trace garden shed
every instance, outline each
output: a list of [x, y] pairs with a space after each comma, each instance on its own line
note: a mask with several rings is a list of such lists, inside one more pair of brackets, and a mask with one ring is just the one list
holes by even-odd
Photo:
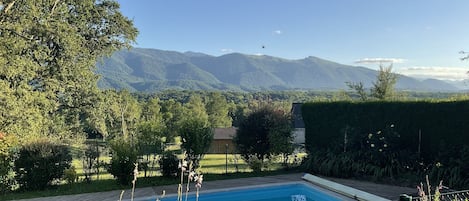
[[208, 153], [213, 154], [217, 154], [226, 153], [227, 150], [228, 152], [229, 153], [234, 153], [235, 149], [235, 145], [233, 143], [233, 138], [236, 134], [236, 128], [234, 127], [230, 127], [228, 128], [215, 128], [214, 131], [214, 137], [211, 145], [209, 149]]

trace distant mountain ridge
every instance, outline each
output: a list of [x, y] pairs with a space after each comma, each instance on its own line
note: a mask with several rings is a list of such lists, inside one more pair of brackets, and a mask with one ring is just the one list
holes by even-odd
[[[97, 73], [101, 75], [99, 86], [105, 88], [127, 89], [133, 91], [152, 92], [170, 89], [205, 90], [287, 90], [297, 89], [302, 90], [332, 90], [347, 89], [345, 82], [363, 82], [366, 87], [370, 87], [377, 76], [377, 71], [362, 67], [344, 65], [315, 57], [309, 57], [297, 60], [292, 60], [269, 56], [261, 56], [233, 53], [215, 57], [210, 55], [194, 52], [178, 52], [153, 49], [135, 48], [117, 52], [97, 64]], [[420, 81], [413, 78], [401, 75], [395, 87], [400, 90], [427, 91], [454, 91], [459, 89], [449, 84], [435, 79]]]

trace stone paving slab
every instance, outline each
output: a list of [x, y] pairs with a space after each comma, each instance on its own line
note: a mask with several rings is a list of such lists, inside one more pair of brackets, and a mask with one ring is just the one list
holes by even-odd
[[409, 194], [413, 194], [417, 193], [417, 189], [405, 187], [395, 186], [382, 184], [372, 183], [374, 182], [361, 181], [346, 179], [323, 177], [323, 178], [348, 186], [364, 191], [392, 200], [399, 200], [399, 195], [404, 193]]
[[[292, 174], [278, 175], [273, 176], [257, 177], [223, 180], [203, 182], [201, 193], [206, 190], [209, 191], [219, 189], [241, 187], [255, 185], [269, 184], [302, 181], [303, 173], [296, 173]], [[330, 178], [324, 178], [335, 182], [374, 194], [392, 200], [398, 200], [400, 194], [405, 193], [415, 193], [415, 189], [379, 184], [368, 182], [353, 180]], [[39, 198], [18, 200], [21, 201], [115, 201], [119, 200], [121, 190], [114, 191], [102, 192], [94, 193], [90, 193], [74, 195], [59, 196]], [[167, 195], [172, 194], [176, 194], [177, 192], [178, 184], [172, 185], [141, 188], [136, 189], [135, 194], [136, 199], [144, 197], [152, 197], [160, 194], [164, 189]], [[126, 189], [122, 200], [130, 199], [131, 189]], [[192, 192], [194, 187], [191, 183], [190, 187]]]

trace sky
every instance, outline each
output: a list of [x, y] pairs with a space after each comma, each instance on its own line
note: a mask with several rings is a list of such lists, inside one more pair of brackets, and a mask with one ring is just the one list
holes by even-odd
[[469, 0], [453, 0], [449, 1], [439, 0], [119, 0], [122, 13], [133, 21], [139, 32], [135, 47], [150, 48], [183, 52], [190, 51], [217, 56], [234, 52], [255, 55], [266, 55], [290, 59], [301, 59], [309, 56], [313, 56], [344, 64], [378, 69], [381, 63], [387, 65], [392, 62], [394, 72], [421, 78], [432, 78], [458, 80], [469, 78], [469, 61], [462, 61], [460, 51], [469, 51]]

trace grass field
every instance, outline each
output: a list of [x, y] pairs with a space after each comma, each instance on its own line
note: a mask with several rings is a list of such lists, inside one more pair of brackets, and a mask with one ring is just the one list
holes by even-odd
[[[228, 155], [222, 154], [207, 154], [200, 162], [200, 167], [196, 170], [203, 173], [218, 174], [227, 173], [246, 172], [250, 172], [252, 171], [242, 159], [239, 155], [229, 154]], [[157, 159], [156, 157], [156, 161], [152, 159], [149, 160], [149, 169], [147, 172], [147, 176], [151, 177], [154, 176], [161, 176]], [[75, 168], [79, 177], [79, 181], [84, 180], [83, 164], [82, 160], [74, 159], [72, 162], [72, 164]], [[112, 179], [113, 177], [111, 174], [107, 173], [104, 168], [100, 168], [99, 180], [106, 179]], [[107, 156], [108, 157], [100, 157], [100, 161], [107, 163], [109, 162], [111, 158]], [[98, 175], [94, 173], [92, 175], [92, 180], [98, 180]], [[139, 177], [144, 177], [145, 172], [142, 169], [139, 173]]]

